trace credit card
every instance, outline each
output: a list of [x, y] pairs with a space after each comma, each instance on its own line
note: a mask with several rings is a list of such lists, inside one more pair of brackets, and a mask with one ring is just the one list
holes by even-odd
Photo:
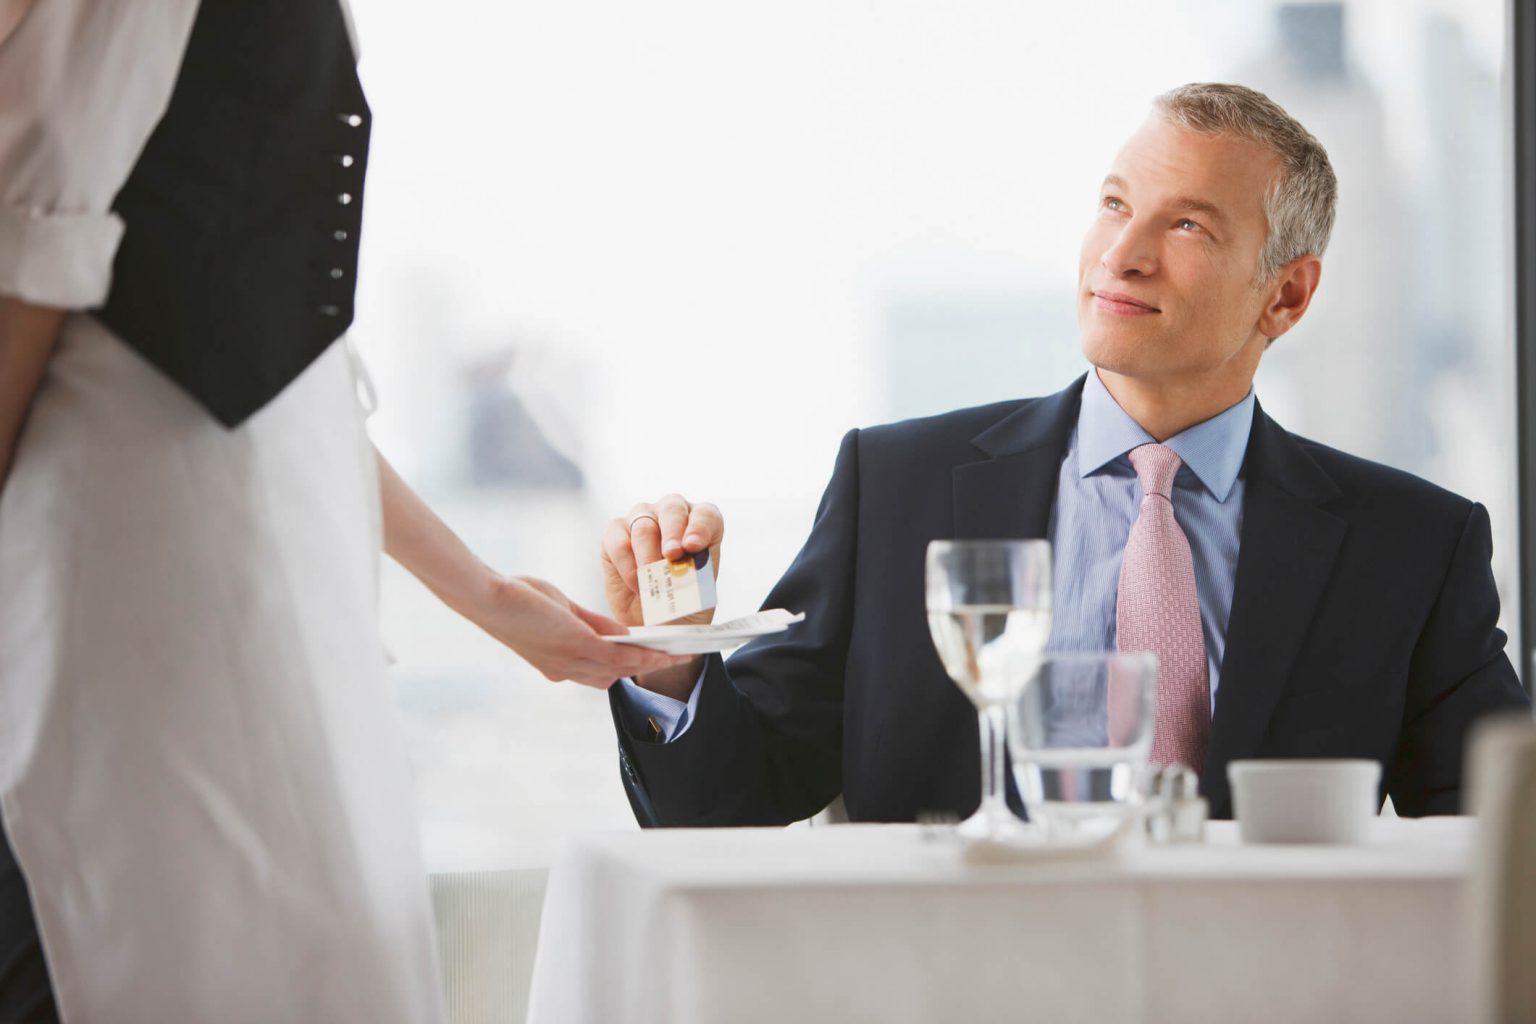
[[647, 626], [671, 622], [715, 607], [717, 602], [713, 567], [707, 549], [676, 561], [664, 559], [641, 566], [639, 576], [643, 621]]

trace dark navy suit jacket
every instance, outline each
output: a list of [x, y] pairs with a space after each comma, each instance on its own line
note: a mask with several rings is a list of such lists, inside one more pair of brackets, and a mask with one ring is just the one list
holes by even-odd
[[[911, 821], [922, 812], [969, 814], [979, 800], [979, 742], [975, 711], [938, 662], [925, 619], [923, 575], [926, 544], [934, 538], [1045, 538], [1061, 461], [1076, 421], [1082, 380], [1061, 393], [850, 432], [844, 439], [810, 537], [764, 605], [805, 612], [806, 621], [706, 665], [695, 722], [675, 743], [650, 743], [632, 730], [617, 693], [612, 694], [624, 783], [641, 824], [677, 826], [783, 824], [813, 815], [841, 792], [852, 821]], [[1231, 817], [1226, 765], [1238, 758], [1361, 757], [1383, 764], [1383, 787], [1402, 816], [1456, 813], [1460, 809], [1463, 745], [1471, 721], [1487, 712], [1530, 706], [1503, 648], [1486, 509], [1417, 478], [1293, 436], [1256, 407], [1243, 471], [1246, 493], [1233, 600], [1202, 785], [1214, 816]]]

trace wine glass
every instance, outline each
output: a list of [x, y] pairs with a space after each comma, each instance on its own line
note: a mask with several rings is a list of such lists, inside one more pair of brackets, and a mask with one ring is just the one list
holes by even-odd
[[1041, 540], [935, 540], [928, 545], [926, 563], [926, 604], [931, 635], [946, 672], [977, 708], [981, 743], [982, 800], [976, 812], [957, 827], [962, 838], [1005, 840], [1023, 831], [1022, 824], [1006, 804], [1004, 764], [1006, 707], [1031, 679], [1031, 658], [1037, 663], [1047, 644], [1051, 627], [1051, 562], [1049, 542]]

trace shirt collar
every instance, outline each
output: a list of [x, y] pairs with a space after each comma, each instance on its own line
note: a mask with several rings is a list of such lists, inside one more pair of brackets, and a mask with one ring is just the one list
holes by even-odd
[[[1219, 502], [1224, 502], [1231, 491], [1242, 465], [1251, 429], [1255, 397], [1251, 388], [1243, 399], [1216, 416], [1189, 428], [1165, 442]], [[1096, 371], [1090, 371], [1084, 384], [1077, 428], [1080, 477], [1087, 478], [1137, 446], [1157, 442], [1119, 406], [1101, 382]]]

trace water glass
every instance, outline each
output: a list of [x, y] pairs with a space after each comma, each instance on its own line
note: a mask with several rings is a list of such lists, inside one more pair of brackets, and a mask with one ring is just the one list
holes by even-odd
[[1008, 705], [1008, 740], [1015, 779], [1031, 820], [1047, 829], [1048, 836], [1109, 832], [1136, 808], [1150, 755], [1155, 720], [1156, 658], [1153, 654], [1095, 652], [1091, 653], [1049, 653], [1037, 661], [1034, 677]]

